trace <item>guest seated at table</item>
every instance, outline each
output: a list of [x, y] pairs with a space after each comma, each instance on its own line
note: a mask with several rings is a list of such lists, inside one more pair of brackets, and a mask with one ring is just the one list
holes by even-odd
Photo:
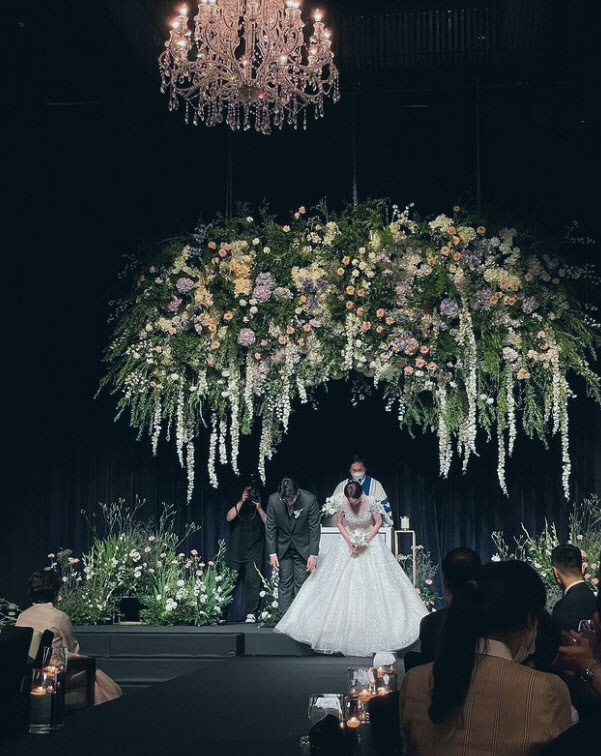
[[552, 619], [561, 631], [578, 630], [580, 621], [591, 619], [595, 610], [595, 596], [583, 579], [583, 563], [581, 551], [578, 547], [568, 544], [556, 546], [552, 551], [551, 557], [552, 569], [556, 582], [563, 590], [563, 596], [554, 606], [552, 612]]
[[545, 607], [546, 593], [542, 580], [531, 567], [519, 560], [488, 564], [483, 567], [478, 582], [470, 581], [456, 591], [449, 609], [436, 662], [414, 668], [405, 676], [400, 695], [401, 724], [406, 756], [426, 756], [443, 753], [447, 756], [458, 754], [508, 756], [530, 756], [571, 725], [571, 705], [567, 687], [557, 676], [533, 670], [521, 663], [533, 650], [539, 616]]
[[592, 707], [588, 709], [595, 712], [582, 719], [578, 724], [566, 731], [543, 751], [546, 756], [571, 756], [581, 751], [598, 752], [601, 738], [601, 645], [601, 593], [596, 596], [596, 606], [592, 621], [593, 628], [590, 634], [578, 634], [572, 631], [559, 648], [555, 666], [565, 674], [572, 676], [571, 686], [574, 691], [577, 683], [580, 685], [580, 697], [587, 695], [591, 703], [598, 702], [596, 710]]
[[454, 594], [462, 585], [471, 580], [477, 580], [481, 565], [480, 556], [473, 550], [466, 547], [457, 547], [449, 552], [443, 559], [441, 568], [445, 590], [444, 598], [446, 606], [440, 610], [429, 614], [422, 619], [420, 626], [420, 640], [422, 659], [422, 664], [434, 661], [441, 641], [443, 629]]
[[[28, 589], [33, 606], [23, 611], [18, 617], [16, 624], [20, 626], [30, 627], [41, 632], [48, 629], [54, 633], [53, 645], [57, 647], [67, 647], [69, 659], [79, 656], [79, 643], [74, 637], [72, 624], [68, 615], [55, 607], [62, 584], [60, 576], [52, 570], [48, 570], [33, 573], [29, 580]], [[100, 670], [96, 670], [94, 697], [94, 704], [100, 704], [118, 697], [122, 694], [120, 687], [105, 673]], [[66, 692], [69, 697], [69, 679], [68, 677]]]

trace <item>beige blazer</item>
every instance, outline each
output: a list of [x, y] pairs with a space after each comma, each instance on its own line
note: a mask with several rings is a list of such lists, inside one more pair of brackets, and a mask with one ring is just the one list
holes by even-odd
[[557, 676], [536, 671], [499, 656], [478, 654], [476, 664], [463, 709], [440, 725], [432, 723], [428, 715], [432, 685], [432, 663], [411, 669], [403, 680], [400, 698], [402, 732], [407, 756], [534, 756], [542, 746], [556, 737], [571, 725], [571, 710], [569, 693], [566, 685]]
[[72, 624], [67, 614], [56, 608], [50, 603], [38, 603], [25, 610], [18, 616], [16, 626], [32, 627], [36, 631], [42, 632], [47, 629], [51, 630], [54, 634], [54, 646], [66, 646], [70, 653], [79, 653], [79, 644], [74, 636]]

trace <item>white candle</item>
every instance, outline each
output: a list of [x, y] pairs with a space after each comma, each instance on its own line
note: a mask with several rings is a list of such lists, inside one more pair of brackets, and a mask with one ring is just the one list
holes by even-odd
[[401, 530], [409, 530], [410, 528], [410, 522], [409, 517], [405, 516], [401, 516]]

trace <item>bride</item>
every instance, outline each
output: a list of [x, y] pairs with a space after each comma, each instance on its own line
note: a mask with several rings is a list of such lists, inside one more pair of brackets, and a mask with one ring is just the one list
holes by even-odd
[[402, 649], [410, 645], [418, 638], [420, 621], [427, 611], [410, 581], [378, 533], [382, 523], [381, 507], [378, 501], [363, 494], [361, 485], [353, 480], [345, 486], [334, 520], [342, 535], [319, 560], [317, 567], [305, 582], [288, 610], [274, 629], [310, 646], [315, 650], [324, 653], [341, 653], [348, 656], [368, 656], [372, 653]]

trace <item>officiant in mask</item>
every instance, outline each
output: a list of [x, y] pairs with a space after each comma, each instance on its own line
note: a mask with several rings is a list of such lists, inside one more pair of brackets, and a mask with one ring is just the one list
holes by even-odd
[[349, 469], [349, 476], [340, 482], [334, 491], [333, 496], [343, 495], [345, 485], [354, 480], [362, 485], [363, 493], [367, 496], [371, 496], [381, 502], [384, 525], [393, 526], [393, 517], [388, 497], [381, 483], [367, 474], [367, 461], [365, 457], [357, 454], [353, 456]]

